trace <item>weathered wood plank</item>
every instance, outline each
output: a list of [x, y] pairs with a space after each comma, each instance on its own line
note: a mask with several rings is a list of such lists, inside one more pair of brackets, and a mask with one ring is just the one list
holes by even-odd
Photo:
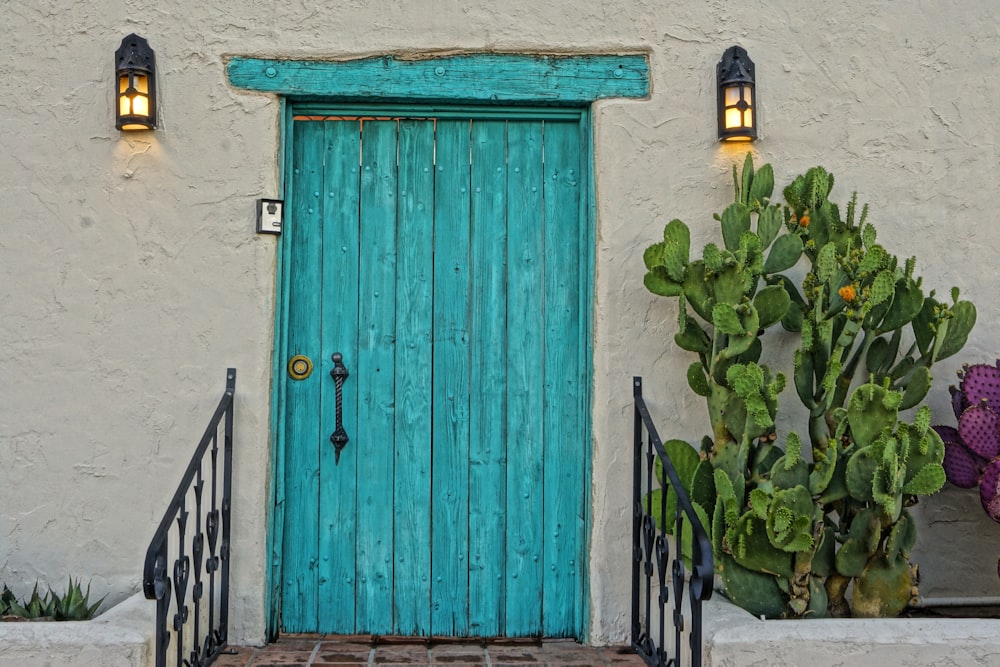
[[431, 351], [433, 275], [434, 155], [434, 122], [426, 120], [404, 120], [399, 122], [397, 227], [395, 402], [396, 406], [395, 441], [394, 559], [394, 633], [406, 636], [427, 635], [430, 630], [431, 544], [430, 508], [431, 504]]
[[[358, 452], [358, 380], [356, 362], [358, 358], [359, 182], [360, 124], [356, 121], [325, 122], [325, 178], [318, 195], [324, 205], [322, 238], [323, 258], [322, 287], [322, 359], [317, 361], [318, 381], [324, 386], [320, 436], [320, 506], [319, 551], [317, 555], [320, 610], [316, 632], [350, 634], [355, 633], [355, 548], [357, 497], [356, 487]], [[343, 425], [350, 439], [337, 462], [330, 438], [336, 427], [336, 398], [335, 383], [329, 372], [333, 369], [332, 354], [341, 353], [350, 375], [343, 387]]]
[[506, 632], [512, 636], [533, 636], [541, 633], [542, 588], [543, 454], [543, 399], [544, 337], [541, 328], [545, 315], [544, 273], [545, 263], [542, 223], [542, 190], [543, 123], [513, 120], [508, 125], [508, 235], [507, 244], [508, 270], [507, 433], [507, 457]]
[[505, 560], [504, 536], [507, 528], [506, 503], [507, 440], [506, 397], [507, 329], [506, 284], [506, 200], [507, 194], [506, 123], [502, 121], [484, 121], [472, 123], [471, 228], [472, 264], [471, 322], [472, 370], [470, 381], [470, 438], [469, 561], [470, 633], [479, 636], [503, 635]]
[[[285, 376], [288, 415], [286, 423], [286, 500], [283, 545], [283, 627], [286, 632], [308, 631], [316, 622], [317, 606], [317, 572], [314, 561], [318, 540], [318, 496], [319, 426], [316, 418], [320, 404], [321, 378], [315, 373], [307, 379], [298, 381]], [[314, 240], [321, 234], [322, 216], [319, 202], [312, 193], [322, 187], [323, 126], [319, 123], [302, 123], [295, 126], [293, 167], [296, 173], [291, 199], [290, 218], [295, 224], [284, 240], [291, 245], [289, 253], [293, 298], [289, 308], [288, 357], [303, 353], [315, 361], [320, 352], [320, 297], [314, 286], [320, 281], [321, 247]]]
[[436, 138], [435, 210], [434, 233], [436, 241], [434, 261], [433, 434], [433, 463], [434, 497], [433, 501], [432, 634], [440, 636], [469, 636], [469, 463], [470, 325], [469, 314], [470, 292], [470, 122], [466, 120], [438, 120]]
[[580, 230], [582, 191], [586, 186], [578, 123], [545, 122], [544, 230], [545, 262], [544, 365], [544, 488], [545, 492], [544, 531], [544, 592], [543, 597], [544, 635], [555, 637], [573, 637], [583, 630], [578, 624], [579, 610], [583, 602], [581, 580], [585, 565], [582, 537], [578, 531], [586, 497], [585, 452], [589, 444], [584, 431], [582, 397], [585, 393], [580, 351], [587, 336], [579, 306], [579, 293], [583, 290], [586, 261], [585, 235]]
[[393, 500], [395, 410], [394, 379], [396, 249], [395, 225], [397, 181], [397, 126], [395, 121], [366, 121], [363, 126], [361, 188], [361, 265], [358, 369], [359, 410], [365, 417], [359, 421], [357, 444], [358, 451], [357, 625], [360, 631], [375, 634], [390, 634], [393, 627], [392, 601], [393, 579]]
[[386, 56], [343, 61], [303, 61], [236, 57], [227, 63], [227, 76], [235, 87], [292, 96], [334, 96], [341, 99], [378, 100], [405, 99], [409, 101], [447, 100], [451, 103], [474, 102], [583, 104], [609, 97], [641, 98], [649, 96], [649, 57], [644, 54], [614, 55], [538, 55], [481, 53], [409, 60]]

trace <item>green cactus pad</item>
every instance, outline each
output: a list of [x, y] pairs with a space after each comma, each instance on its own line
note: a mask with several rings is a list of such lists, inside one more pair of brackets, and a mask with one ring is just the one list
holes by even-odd
[[793, 375], [793, 382], [800, 400], [806, 407], [811, 408], [815, 406], [814, 368], [812, 355], [800, 349], [796, 351]]
[[810, 473], [808, 487], [811, 493], [818, 496], [824, 493], [827, 489], [837, 469], [837, 448], [834, 446], [823, 449], [815, 449], [813, 454], [814, 460], [814, 464]]
[[722, 231], [725, 249], [735, 252], [740, 247], [740, 240], [744, 233], [750, 231], [751, 219], [749, 210], [743, 203], [734, 203], [725, 209], [721, 217]]
[[822, 247], [817, 256], [815, 264], [815, 271], [819, 280], [825, 283], [829, 283], [834, 277], [838, 267], [837, 265], [836, 248], [833, 243], [827, 243]]
[[873, 508], [867, 508], [858, 513], [851, 522], [847, 538], [836, 554], [835, 561], [836, 569], [840, 574], [850, 577], [857, 577], [862, 575], [869, 561], [876, 551], [881, 541], [882, 531], [879, 515]]
[[916, 523], [905, 509], [901, 514], [899, 521], [892, 527], [885, 548], [887, 561], [894, 566], [898, 558], [908, 560], [916, 541]]
[[834, 531], [832, 527], [827, 526], [820, 535], [820, 542], [817, 546], [814, 552], [811, 564], [811, 568], [814, 575], [824, 578], [830, 576], [836, 572], [835, 567], [835, 560], [837, 543]]
[[849, 460], [850, 451], [845, 451], [838, 454], [835, 472], [827, 486], [820, 496], [819, 501], [825, 504], [831, 504], [848, 497], [850, 494], [847, 484], [846, 477], [847, 464]]
[[711, 284], [713, 294], [716, 303], [727, 303], [735, 306], [741, 303], [748, 293], [748, 277], [739, 266], [730, 266], [715, 274]]
[[848, 411], [847, 416], [853, 440], [860, 447], [865, 447], [872, 443], [879, 434], [887, 428], [892, 428], [896, 422], [898, 410], [887, 407], [888, 394], [897, 392], [892, 392], [881, 386], [872, 383], [868, 383], [855, 389], [848, 401]]
[[746, 330], [736, 308], [732, 303], [724, 302], [715, 305], [712, 312], [712, 322], [717, 332], [730, 336], [738, 335], [746, 333]]
[[748, 152], [744, 161], [742, 172], [741, 180], [737, 179], [736, 165], [734, 163], [733, 170], [734, 183], [736, 190], [735, 200], [749, 206], [750, 198], [750, 192], [754, 176], [754, 167], [752, 154]]
[[[686, 493], [690, 493], [690, 485], [693, 479], [695, 470], [700, 462], [697, 451], [687, 442], [682, 440], [672, 439], [663, 443], [664, 449], [680, 479]], [[673, 534], [676, 517], [677, 495], [665, 473], [661, 459], [657, 457], [655, 463], [655, 472], [662, 488], [667, 490], [666, 505], [666, 516], [659, 517], [659, 490], [654, 490], [651, 495], [656, 497], [653, 501], [653, 515], [663, 531], [669, 534]]]
[[771, 206], [760, 211], [757, 226], [757, 234], [760, 239], [762, 248], [767, 248], [775, 239], [782, 226], [783, 218], [781, 210], [778, 206]]
[[[705, 508], [714, 508], [716, 501], [716, 492], [712, 465], [709, 460], [700, 460], [692, 476], [691, 486], [689, 495], [693, 503], [695, 503]], [[706, 523], [706, 527], [710, 524]]]
[[798, 261], [802, 254], [804, 248], [801, 238], [792, 234], [787, 234], [777, 238], [774, 242], [763, 266], [764, 273], [770, 274], [779, 273], [793, 267]]
[[876, 335], [902, 328], [916, 318], [923, 308], [924, 296], [919, 286], [912, 280], [901, 280], [895, 283], [895, 292], [890, 306], [884, 318], [876, 330]]
[[683, 282], [686, 267], [689, 261], [690, 247], [690, 232], [686, 224], [677, 218], [665, 225], [661, 261], [671, 279], [678, 282]]
[[728, 554], [723, 554], [716, 560], [717, 568], [725, 586], [725, 595], [737, 605], [757, 617], [780, 618], [786, 611], [787, 598], [781, 591], [774, 576], [749, 570], [741, 566]]
[[[748, 197], [746, 203], [752, 209], [754, 209], [766, 206], [773, 192], [774, 182], [773, 167], [769, 164], [765, 164], [753, 174]], [[746, 166], [744, 169], [744, 178], [746, 174]]]
[[686, 272], [683, 287], [683, 292], [687, 302], [704, 321], [711, 322], [711, 313], [714, 306], [714, 299], [709, 292], [706, 277], [706, 267], [704, 261], [699, 260], [690, 264]]
[[644, 286], [651, 292], [660, 296], [672, 297], [679, 296], [683, 290], [683, 286], [679, 283], [670, 279], [663, 267], [657, 266], [645, 274], [644, 279]]
[[735, 538], [733, 545], [733, 556], [737, 563], [748, 570], [790, 578], [793, 574], [793, 555], [774, 546], [770, 542], [764, 521], [755, 517], [748, 513], [741, 518], [734, 532]]
[[846, 474], [846, 483], [850, 496], [857, 501], [870, 502], [874, 500], [874, 493], [873, 488], [875, 475], [879, 465], [879, 460], [877, 456], [877, 449], [873, 446], [859, 448], [847, 461]]
[[857, 617], [885, 617], [898, 616], [906, 607], [909, 602], [913, 585], [910, 564], [906, 559], [900, 558], [892, 565], [884, 558], [877, 558], [869, 565], [864, 574], [855, 580], [851, 603], [853, 614]]
[[675, 334], [674, 339], [675, 343], [682, 349], [693, 352], [703, 354], [708, 354], [711, 350], [711, 340], [708, 335], [694, 319], [688, 316], [683, 315], [685, 323], [683, 330]]
[[917, 366], [912, 371], [906, 380], [902, 399], [900, 406], [900, 410], [906, 410], [916, 406], [924, 400], [930, 390], [932, 377], [929, 369], [925, 366]]
[[808, 489], [801, 485], [792, 488], [775, 491], [766, 521], [767, 535], [772, 545], [787, 552], [807, 551], [813, 547], [812, 522], [815, 506]]
[[688, 383], [692, 390], [698, 395], [705, 397], [711, 396], [712, 391], [711, 386], [705, 372], [703, 364], [699, 361], [691, 363], [687, 370], [687, 377]]
[[939, 464], [930, 464], [921, 467], [913, 477], [905, 483], [902, 489], [904, 493], [916, 495], [929, 495], [937, 492], [942, 488], [946, 480], [946, 475], [943, 466]]
[[946, 330], [934, 357], [934, 361], [939, 361], [954, 355], [964, 346], [977, 318], [976, 307], [969, 301], [959, 301], [951, 307], [952, 318], [947, 322]]
[[781, 321], [786, 315], [791, 305], [791, 299], [786, 289], [778, 284], [766, 287], [756, 294], [753, 301], [759, 320], [759, 328], [766, 329]]

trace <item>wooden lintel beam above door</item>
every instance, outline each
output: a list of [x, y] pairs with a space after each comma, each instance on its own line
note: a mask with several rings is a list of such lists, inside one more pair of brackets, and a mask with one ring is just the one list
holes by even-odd
[[343, 99], [416, 100], [426, 101], [448, 99], [451, 103], [586, 104], [604, 98], [643, 98], [649, 96], [649, 63], [647, 54], [607, 55], [546, 55], [481, 53], [419, 59], [405, 59], [389, 55], [342, 61], [319, 61], [267, 59], [235, 57], [226, 64], [229, 82], [235, 87], [295, 97], [325, 96]]

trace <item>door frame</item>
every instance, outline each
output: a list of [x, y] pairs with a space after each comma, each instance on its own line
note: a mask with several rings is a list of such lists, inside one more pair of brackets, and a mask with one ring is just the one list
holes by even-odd
[[[586, 366], [584, 430], [592, 444], [594, 287], [596, 224], [595, 172], [592, 103], [604, 98], [649, 98], [649, 58], [647, 53], [620, 55], [553, 55], [480, 53], [404, 60], [389, 55], [345, 61], [299, 61], [235, 57], [226, 64], [228, 80], [235, 87], [279, 95], [279, 189], [285, 194], [289, 182], [293, 116], [318, 104], [324, 109], [357, 102], [395, 111], [406, 108], [442, 112], [466, 105], [480, 113], [504, 117], [518, 109], [548, 106], [578, 108], [588, 170], [581, 206], [586, 259], [586, 290], [581, 296], [586, 331], [591, 333], [584, 342]], [[288, 247], [278, 236], [274, 338], [272, 353], [270, 433], [270, 481], [267, 508], [265, 600], [268, 641], [274, 641], [280, 632], [285, 443], [284, 438], [284, 364], [290, 284], [285, 256]], [[589, 491], [593, 479], [592, 446], [584, 448], [587, 494], [584, 504], [587, 533], [584, 548], [589, 564], [592, 501]], [[582, 641], [590, 634], [590, 607], [589, 565], [583, 574]]]

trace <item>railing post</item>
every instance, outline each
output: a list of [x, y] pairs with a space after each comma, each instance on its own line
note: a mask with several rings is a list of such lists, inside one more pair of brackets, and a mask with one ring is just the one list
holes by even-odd
[[642, 379], [634, 376], [633, 381], [634, 432], [633, 447], [633, 496], [632, 509], [633, 519], [632, 542], [632, 581], [631, 636], [632, 644], [637, 646], [641, 639], [642, 628], [640, 620], [640, 587], [639, 583], [641, 555], [641, 537], [640, 533], [642, 516], [641, 492], [642, 423], [638, 408], [638, 401], [642, 396]]
[[222, 507], [222, 533], [221, 556], [222, 560], [220, 613], [219, 624], [221, 632], [217, 638], [220, 650], [228, 641], [229, 597], [231, 542], [232, 474], [234, 411], [234, 401], [236, 374], [236, 368], [228, 368], [227, 375], [226, 396], [230, 398], [228, 408], [226, 412], [224, 430], [224, 487]]

